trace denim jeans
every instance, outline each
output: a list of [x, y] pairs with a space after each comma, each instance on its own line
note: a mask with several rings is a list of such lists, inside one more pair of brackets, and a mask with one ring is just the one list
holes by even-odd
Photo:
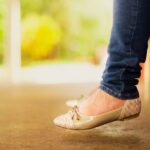
[[148, 45], [148, 41], [150, 34], [150, 0], [114, 0], [113, 26], [109, 45], [108, 50], [108, 54], [109, 54], [104, 72], [102, 78], [102, 80], [100, 84], [100, 88], [111, 95], [118, 98], [125, 100], [134, 99], [139, 97], [139, 93], [137, 88], [138, 80], [141, 74], [141, 68], [140, 64], [145, 62]]

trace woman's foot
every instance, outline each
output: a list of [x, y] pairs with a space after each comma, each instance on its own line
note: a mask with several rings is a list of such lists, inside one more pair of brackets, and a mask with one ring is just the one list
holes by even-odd
[[140, 99], [126, 100], [121, 100], [110, 95], [99, 89], [98, 89], [90, 95], [85, 99], [83, 103], [81, 103], [79, 107], [77, 106], [74, 107], [68, 112], [55, 118], [54, 120], [54, 124], [61, 127], [69, 129], [78, 130], [89, 129], [94, 128], [101, 125], [112, 122], [114, 121], [127, 119], [139, 116], [141, 109], [141, 103]]
[[106, 112], [119, 108], [123, 106], [125, 102], [125, 100], [122, 100], [114, 97], [110, 95], [98, 88], [98, 89], [94, 91], [91, 95], [84, 100], [79, 107], [79, 112], [82, 114], [91, 116], [98, 115], [99, 115]]

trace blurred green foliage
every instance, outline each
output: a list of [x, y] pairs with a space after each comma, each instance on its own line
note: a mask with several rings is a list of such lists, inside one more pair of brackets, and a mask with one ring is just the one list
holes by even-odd
[[2, 63], [3, 59], [3, 11], [4, 13], [3, 4], [3, 0], [0, 0], [0, 65]]
[[[101, 49], [101, 48], [106, 46], [108, 42], [111, 26], [112, 18], [111, 20], [112, 6], [110, 0], [79, 0], [81, 1], [73, 0], [68, 1], [64, 0], [21, 0], [22, 31], [22, 63], [26, 65], [38, 60], [51, 60], [55, 61], [59, 60], [68, 61], [88, 61], [95, 62], [97, 55]], [[0, 61], [2, 56], [2, 37], [3, 33], [2, 26], [2, 18], [3, 10], [0, 5]], [[0, 4], [3, 1], [4, 0], [0, 0]]]
[[60, 40], [61, 35], [61, 31], [59, 25], [51, 18], [47, 16], [42, 15], [30, 14], [30, 15], [25, 17], [22, 23], [22, 55], [24, 59], [24, 63], [26, 60], [26, 62], [34, 60], [49, 59], [55, 57], [56, 49], [58, 44]]
[[[43, 39], [47, 41], [50, 40], [54, 40], [45, 34], [45, 36], [41, 36], [36, 34], [36, 38], [41, 37], [41, 52], [36, 53], [36, 48], [38, 52], [38, 46], [40, 45], [35, 45], [35, 49], [27, 49], [27, 48], [22, 51], [26, 52], [32, 51], [37, 54], [35, 55], [39, 54], [38, 59], [43, 59], [43, 54], [42, 53], [47, 55], [44, 58], [45, 60], [50, 58], [56, 60], [56, 59], [67, 60], [86, 60], [94, 62], [97, 56], [97, 51], [102, 47], [106, 45], [108, 41], [111, 25], [111, 4], [109, 0], [104, 1], [94, 0], [93, 1], [89, 0], [80, 0], [82, 1], [71, 0], [67, 1], [63, 0], [33, 0], [32, 1], [28, 0], [21, 0], [22, 10], [22, 18], [24, 23], [28, 24], [28, 19], [25, 19], [29, 14], [36, 13], [40, 18], [41, 14], [49, 17], [53, 19], [59, 26], [62, 33], [60, 42], [50, 47], [50, 49], [46, 48], [43, 43]], [[23, 52], [22, 59], [29, 58], [29, 54], [27, 58]], [[32, 57], [32, 61], [36, 58]], [[52, 55], [54, 57], [48, 57]], [[29, 38], [28, 37], [23, 38]]]
[[[45, 1], [39, 0], [32, 0], [34, 1], [26, 0], [22, 0], [21, 2], [22, 14], [22, 19], [24, 24], [25, 22], [25, 20], [24, 19], [31, 14], [35, 14], [39, 15], [39, 19], [41, 15], [46, 16], [52, 19], [56, 26], [59, 26], [61, 34], [61, 39], [57, 45], [55, 44], [48, 48], [44, 48], [44, 46], [42, 42], [40, 42], [42, 48], [41, 53], [46, 54], [48, 55], [46, 57], [45, 55], [45, 60], [51, 58], [51, 60], [54, 59], [66, 59], [66, 57], [69, 51], [67, 44], [69, 24], [69, 9], [68, 11], [70, 1], [58, 0], [43, 0]], [[30, 63], [31, 57], [26, 57], [23, 52], [22, 55], [23, 64]], [[41, 34], [46, 34], [42, 37], [40, 37], [42, 39], [48, 41], [48, 39], [51, 43], [52, 38], [48, 38], [52, 35], [46, 35], [50, 33], [44, 33], [44, 32]], [[41, 54], [38, 58], [38, 60], [43, 59], [43, 58]], [[22, 50], [25, 52], [30, 51], [27, 49]], [[37, 38], [39, 38], [40, 35], [37, 35]], [[36, 60], [34, 59], [32, 58], [32, 60]], [[28, 22], [25, 23], [28, 24]], [[49, 27], [51, 26], [50, 24]], [[36, 45], [35, 48], [36, 50]]]

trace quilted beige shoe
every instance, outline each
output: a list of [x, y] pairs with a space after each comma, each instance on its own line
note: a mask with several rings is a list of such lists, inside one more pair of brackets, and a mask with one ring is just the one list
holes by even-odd
[[127, 100], [124, 105], [120, 108], [98, 115], [94, 116], [88, 116], [84, 115], [79, 112], [78, 106], [76, 106], [70, 111], [69, 112], [54, 119], [54, 124], [61, 127], [74, 130], [81, 130], [94, 128], [105, 124], [108, 123], [115, 121], [134, 118], [134, 117], [138, 117], [141, 111], [141, 103], [140, 99], [136, 99], [132, 100]]

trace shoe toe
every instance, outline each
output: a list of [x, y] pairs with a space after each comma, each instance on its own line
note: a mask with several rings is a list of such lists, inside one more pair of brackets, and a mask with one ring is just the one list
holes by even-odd
[[64, 120], [62, 116], [57, 116], [59, 117], [56, 117], [53, 121], [55, 125], [60, 126], [64, 126], [65, 122], [64, 124]]
[[73, 122], [71, 118], [66, 114], [64, 115], [62, 115], [57, 117], [53, 120], [54, 124], [60, 127], [71, 129], [73, 126]]

